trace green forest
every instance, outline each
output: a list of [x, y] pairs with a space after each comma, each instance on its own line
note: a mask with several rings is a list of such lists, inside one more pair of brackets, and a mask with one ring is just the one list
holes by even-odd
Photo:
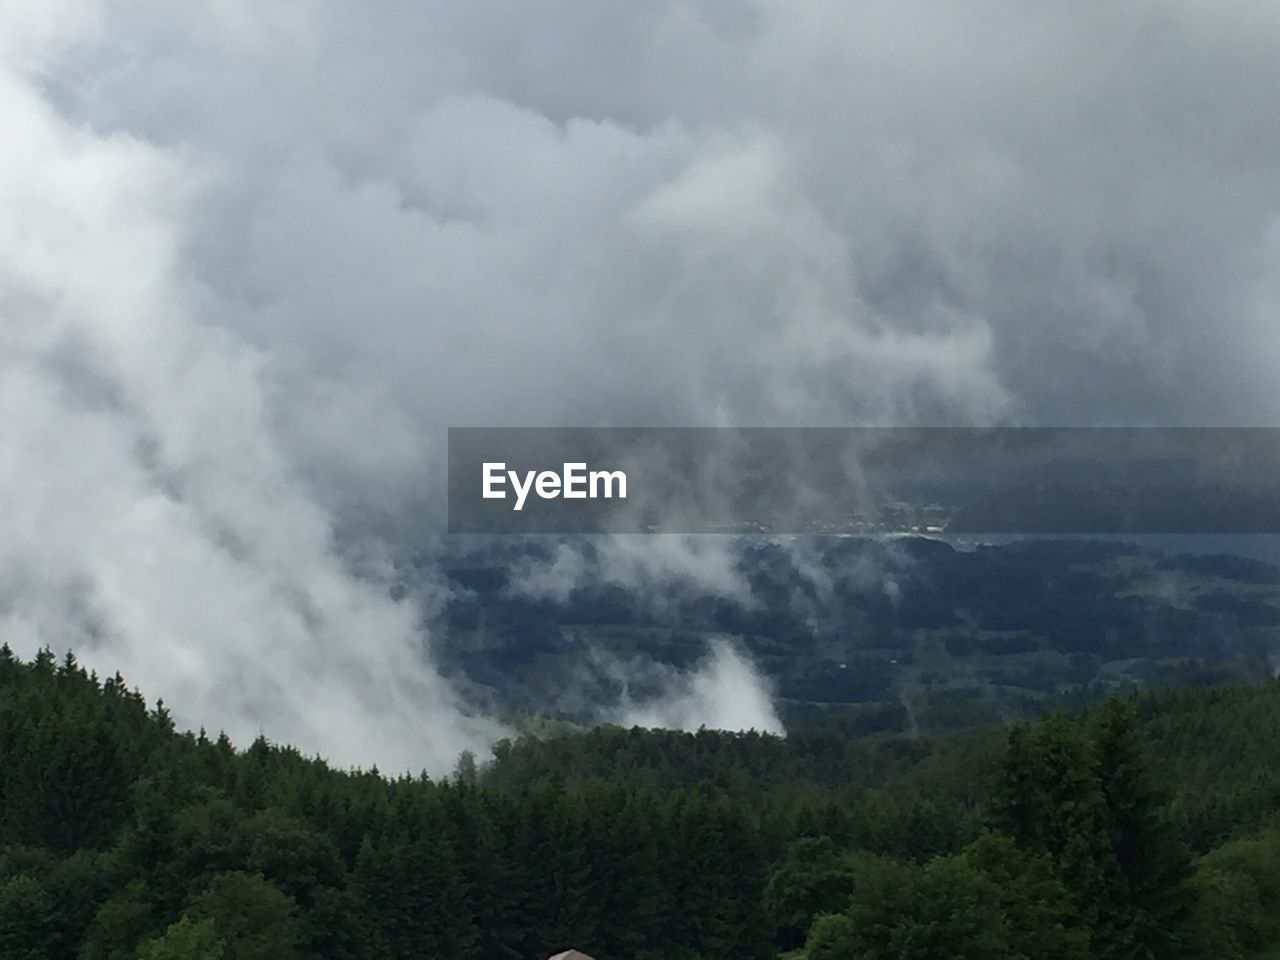
[[118, 676], [102, 679], [48, 650], [27, 662], [0, 650], [0, 956], [6, 960], [362, 960], [543, 958], [573, 946], [600, 960], [748, 960], [789, 954], [814, 960], [1081, 958], [1251, 958], [1272, 947], [1280, 927], [1280, 683], [1135, 693], [1023, 724], [933, 735], [854, 737], [833, 728], [796, 729], [786, 738], [748, 733], [650, 731], [609, 727], [501, 742], [489, 762], [463, 755], [452, 777], [437, 779], [340, 770], [263, 739], [239, 749], [224, 737], [179, 731], [161, 702], [153, 705]]

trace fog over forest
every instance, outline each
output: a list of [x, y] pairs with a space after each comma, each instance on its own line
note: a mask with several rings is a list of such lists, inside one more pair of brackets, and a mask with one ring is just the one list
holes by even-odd
[[[452, 425], [1269, 425], [1279, 421], [1280, 124], [1267, 122], [1280, 81], [1280, 6], [1183, 0], [1025, 5], [1014, 0], [745, 3], [552, 0], [543, 4], [222, 0], [197, 6], [148, 0], [11, 0], [0, 12], [0, 498], [0, 633], [23, 658], [46, 645], [166, 699], [180, 724], [225, 729], [242, 745], [261, 732], [341, 763], [440, 771], [504, 733], [499, 721], [473, 712], [433, 664], [432, 624], [450, 597], [429, 561], [440, 546], [445, 428]], [[776, 726], [768, 691], [742, 652], [722, 645], [670, 682], [669, 696], [631, 705], [616, 718], [672, 725]], [[620, 537], [601, 543], [590, 577], [641, 592], [678, 587], [758, 603], [718, 539]], [[524, 571], [522, 590], [551, 594], [589, 574], [569, 548]], [[408, 592], [396, 591], [409, 557], [425, 558]]]

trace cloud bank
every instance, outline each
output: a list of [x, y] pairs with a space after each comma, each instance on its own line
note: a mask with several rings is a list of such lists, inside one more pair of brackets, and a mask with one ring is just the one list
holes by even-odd
[[[1280, 130], [1269, 101], [1280, 80], [1280, 11], [1259, 4], [940, 2], [701, 3], [558, 0], [543, 4], [220, 0], [195, 6], [143, 0], [0, 4], [0, 106], [7, 121], [0, 176], [0, 614], [13, 646], [74, 646], [170, 700], [182, 719], [295, 741], [341, 760], [438, 768], [486, 736], [434, 674], [413, 605], [387, 599], [379, 558], [417, 543], [439, 523], [443, 428], [449, 425], [1095, 423], [1274, 424], [1280, 417], [1274, 372], [1280, 364]], [[697, 568], [718, 591], [736, 589], [704, 549], [655, 559], [625, 544], [609, 555], [617, 576]], [[539, 590], [555, 590], [574, 562], [565, 558]]]

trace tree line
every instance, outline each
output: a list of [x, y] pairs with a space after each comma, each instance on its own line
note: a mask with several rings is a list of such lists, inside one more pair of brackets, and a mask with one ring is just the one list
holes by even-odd
[[1272, 940], [1280, 895], [1280, 833], [1271, 831], [1280, 726], [1280, 688], [1272, 684], [1130, 697], [1021, 726], [934, 737], [850, 738], [828, 730], [796, 731], [786, 739], [756, 734], [597, 729], [551, 738], [504, 741], [486, 764], [464, 756], [451, 778], [387, 777], [374, 770], [340, 770], [262, 738], [239, 750], [225, 737], [178, 731], [162, 704], [151, 705], [119, 676], [104, 680], [47, 650], [25, 661], [0, 648], [0, 956], [8, 960], [376, 960], [421, 957], [518, 960], [577, 946], [601, 960], [766, 958], [794, 948], [825, 958], [1241, 957]]

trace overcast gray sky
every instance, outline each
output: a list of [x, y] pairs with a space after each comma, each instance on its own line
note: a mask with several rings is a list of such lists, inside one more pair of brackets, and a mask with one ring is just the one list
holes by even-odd
[[0, 626], [16, 648], [77, 645], [204, 722], [296, 740], [349, 761], [376, 754], [394, 765], [443, 756], [490, 733], [462, 719], [417, 648], [416, 609], [384, 599], [373, 553], [358, 578], [333, 548], [333, 532], [415, 533], [438, 504], [438, 468], [446, 425], [1207, 424], [1280, 423], [1280, 119], [1280, 6], [1258, 2], [947, 0], [413, 2], [9, 0], [0, 4], [0, 481]]

